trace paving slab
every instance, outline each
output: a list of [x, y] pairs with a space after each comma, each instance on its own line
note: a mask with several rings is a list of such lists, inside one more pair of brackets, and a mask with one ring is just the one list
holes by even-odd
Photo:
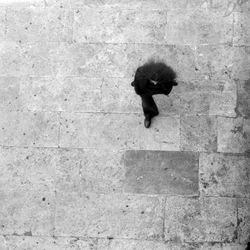
[[57, 196], [56, 226], [55, 235], [66, 236], [70, 235], [94, 237], [103, 237], [143, 239], [159, 240], [162, 239], [163, 231], [163, 198], [161, 197], [138, 196], [117, 194], [115, 195], [105, 195], [90, 193], [80, 193], [73, 192], [69, 193], [59, 192]]
[[203, 153], [200, 155], [199, 166], [200, 192], [204, 195], [213, 196], [250, 197], [250, 180], [249, 178], [250, 174], [249, 164], [250, 160], [249, 157], [244, 156], [240, 155], [222, 154], [212, 153]]
[[184, 116], [182, 117], [181, 118], [181, 149], [187, 151], [209, 151], [207, 152], [215, 151], [217, 147], [217, 122], [215, 117], [213, 116]]
[[250, 144], [250, 120], [242, 118], [243, 117], [233, 118], [219, 117], [218, 120], [218, 152], [235, 153], [242, 153], [249, 152]]
[[[44, 237], [40, 236], [40, 237], [35, 236], [31, 237], [23, 236], [5, 236], [6, 248], [3, 248], [3, 250], [12, 249], [23, 250], [21, 249], [43, 250], [41, 249], [59, 250], [63, 249], [68, 250], [80, 250], [78, 249], [85, 250], [92, 250], [96, 249], [96, 244], [95, 240], [87, 239], [82, 239], [71, 237], [64, 238], [62, 237]], [[1, 244], [0, 242], [0, 246], [1, 248]]]
[[250, 200], [248, 199], [238, 199], [237, 205], [238, 211], [238, 219], [239, 223], [238, 228], [238, 234], [239, 242], [243, 243], [241, 244], [246, 244], [249, 242], [250, 238], [249, 239], [250, 233]]
[[54, 228], [55, 204], [55, 193], [46, 189], [31, 189], [27, 190], [19, 189], [9, 189], [1, 186], [0, 197], [1, 201], [0, 214], [0, 229], [1, 235], [24, 235], [28, 236], [37, 235], [52, 236]]
[[249, 100], [250, 92], [250, 80], [245, 80], [247, 81], [241, 80], [243, 81], [238, 80], [240, 81], [237, 81], [237, 88], [238, 86], [237, 93], [238, 98], [237, 101], [237, 107], [236, 112], [238, 112], [238, 114], [246, 118], [249, 118], [250, 116], [250, 98]]
[[92, 113], [88, 114], [80, 113], [63, 113], [61, 118], [60, 139], [60, 145], [63, 147], [86, 148], [100, 148], [127, 149], [131, 148], [136, 149], [148, 149], [171, 150], [177, 150], [179, 147], [179, 119], [175, 117], [160, 117], [154, 120], [151, 129], [147, 130], [143, 127], [143, 118], [141, 115], [131, 114], [104, 114]]
[[194, 198], [172, 197], [167, 197], [166, 201], [165, 218], [165, 240], [191, 242], [234, 242], [237, 226], [237, 218], [236, 199], [226, 198], [216, 198], [212, 197], [206, 198]]
[[123, 161], [126, 169], [124, 184], [125, 191], [133, 193], [137, 193], [179, 195], [198, 195], [198, 154], [190, 152], [177, 152], [155, 151], [136, 151], [132, 150], [130, 151], [126, 151], [123, 157]]

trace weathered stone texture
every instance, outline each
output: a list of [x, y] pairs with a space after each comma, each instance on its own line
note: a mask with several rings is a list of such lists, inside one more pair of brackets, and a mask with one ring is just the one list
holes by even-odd
[[152, 129], [148, 130], [142, 129], [143, 117], [139, 115], [125, 114], [87, 114], [81, 113], [77, 114], [71, 113], [63, 113], [61, 118], [60, 141], [60, 145], [64, 147], [95, 148], [105, 148], [130, 149], [128, 148], [143, 149], [174, 150], [179, 149], [179, 119], [174, 117], [158, 117], [158, 119], [153, 120]]
[[250, 200], [248, 199], [238, 199], [238, 204], [237, 202], [238, 210], [238, 218], [239, 222], [238, 231], [238, 237], [240, 242], [244, 244], [248, 243], [250, 239]]
[[185, 116], [181, 118], [181, 149], [187, 151], [215, 151], [217, 146], [217, 137], [216, 133], [217, 129], [217, 125], [216, 118], [212, 116], [211, 117], [207, 116]]
[[200, 189], [203, 194], [210, 196], [222, 196], [245, 197], [250, 197], [250, 171], [249, 164], [250, 160], [249, 157], [241, 156], [237, 155], [223, 154], [209, 154], [203, 153], [200, 157], [199, 169], [200, 179]]
[[238, 86], [237, 95], [238, 95], [237, 102], [237, 107], [236, 112], [237, 112], [244, 117], [249, 118], [250, 118], [250, 78], [249, 80], [243, 81], [237, 81], [237, 88]]
[[236, 206], [236, 200], [228, 198], [192, 198], [172, 197], [166, 199], [165, 222], [165, 240], [192, 242], [231, 242], [235, 240], [235, 234], [237, 225]]
[[54, 192], [42, 189], [33, 189], [25, 190], [21, 189], [15, 190], [9, 190], [1, 186], [0, 197], [1, 202], [0, 211], [1, 216], [0, 219], [0, 230], [1, 234], [22, 235], [32, 236], [33, 235], [42, 235], [47, 236], [52, 235], [53, 231], [55, 211], [55, 196]]
[[54, 147], [58, 146], [59, 124], [59, 116], [55, 113], [50, 113], [36, 112], [32, 113], [26, 112], [4, 112], [6, 111], [0, 113], [2, 118], [0, 121], [0, 145], [7, 146], [31, 146], [35, 147], [40, 146]]
[[167, 17], [167, 22], [164, 40], [170, 44], [188, 44], [192, 45], [209, 44], [215, 44], [228, 43], [232, 41], [233, 31], [233, 15], [226, 17], [219, 13], [200, 8], [194, 8], [188, 11], [184, 8], [176, 10], [169, 10]]
[[237, 118], [233, 118], [219, 117], [218, 120], [218, 152], [237, 153], [242, 153], [249, 152], [250, 146], [250, 120], [243, 119], [242, 117]]
[[123, 157], [123, 161], [126, 169], [124, 184], [124, 189], [130, 193], [166, 194], [175, 195], [198, 195], [198, 156], [196, 153], [184, 152], [145, 151], [126, 151]]
[[[58, 237], [40, 237], [32, 236], [34, 237], [16, 236], [5, 236], [4, 241], [5, 239], [5, 246], [7, 247], [2, 249], [4, 250], [11, 249], [15, 249], [19, 250], [26, 249], [39, 250], [43, 249], [54, 250], [80, 250], [78, 249], [85, 250], [92, 250], [96, 249], [96, 243], [94, 240], [88, 239], [88, 240], [71, 237], [72, 238], [66, 237], [68, 238]], [[1, 244], [0, 242], [0, 246], [1, 248]]]
[[243, 14], [241, 13], [235, 13], [234, 16], [234, 36], [233, 40], [234, 44], [239, 45], [250, 45], [250, 33], [249, 29], [250, 17], [250, 11], [247, 12]]
[[[78, 42], [96, 42], [119, 43], [146, 43], [163, 44], [167, 42], [164, 38], [165, 32], [165, 27], [167, 24], [167, 12], [163, 10], [157, 10], [145, 11], [140, 9], [134, 10], [123, 10], [120, 8], [88, 8], [84, 8], [75, 10], [74, 35], [74, 40]], [[132, 25], [134, 29], [131, 29]]]
[[67, 236], [68, 235], [82, 236], [99, 237], [114, 237], [140, 239], [148, 239], [161, 240], [163, 233], [163, 199], [159, 197], [134, 196], [130, 195], [123, 195], [119, 194], [115, 195], [104, 195], [89, 193], [58, 193], [57, 198], [57, 204], [55, 228], [55, 235]]

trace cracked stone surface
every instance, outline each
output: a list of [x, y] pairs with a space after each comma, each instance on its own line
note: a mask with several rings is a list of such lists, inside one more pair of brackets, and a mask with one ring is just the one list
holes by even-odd
[[[70, 250], [244, 250], [250, 239], [250, 175], [249, 171], [250, 133], [250, 1], [224, 0], [59, 0], [0, 0], [0, 239], [0, 249]], [[153, 119], [150, 129], [145, 129], [140, 97], [136, 95], [131, 85], [136, 69], [151, 58], [164, 61], [176, 71], [178, 84], [168, 96], [159, 95], [153, 96], [161, 114]]]

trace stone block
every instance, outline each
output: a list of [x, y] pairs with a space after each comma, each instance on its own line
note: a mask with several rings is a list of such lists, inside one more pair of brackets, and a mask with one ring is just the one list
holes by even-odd
[[212, 116], [183, 116], [181, 119], [181, 148], [182, 150], [199, 151], [215, 151], [217, 147], [217, 125], [216, 118]]
[[56, 149], [30, 148], [0, 147], [0, 169], [2, 174], [0, 178], [0, 187], [8, 187], [8, 189], [25, 190], [30, 190], [34, 189], [38, 187], [50, 190], [53, 190], [55, 186], [55, 176], [56, 165], [58, 161], [56, 157], [57, 153]]
[[13, 190], [5, 190], [1, 189], [0, 194], [1, 203], [0, 212], [0, 230], [1, 234], [24, 235], [28, 236], [37, 235], [52, 236], [54, 224], [55, 208], [55, 192], [42, 189], [33, 189], [25, 190], [19, 189]]
[[210, 13], [207, 9], [199, 8], [193, 8], [189, 10], [183, 8], [176, 10], [170, 9], [167, 16], [167, 24], [165, 30], [165, 41], [169, 44], [181, 44], [190, 45], [211, 44], [215, 44], [228, 43], [232, 41], [233, 31], [233, 15], [225, 17], [219, 13], [210, 11]]
[[234, 61], [232, 69], [232, 77], [235, 79], [244, 80], [248, 81], [250, 78], [250, 46], [235, 46], [233, 49], [233, 61]]
[[115, 8], [119, 7], [119, 8], [127, 10], [128, 9], [139, 10], [137, 9], [146, 10], [159, 10], [166, 9], [169, 3], [163, 0], [150, 0], [146, 1], [140, 0], [132, 0], [134, 1], [128, 0], [123, 0], [118, 2], [114, 0], [106, 0], [102, 1], [90, 0], [70, 0], [72, 8], [84, 8], [89, 7], [102, 9], [105, 8]]
[[1, 0], [0, 2], [0, 6], [9, 7], [15, 6], [16, 7], [43, 7], [44, 5], [44, 1], [42, 0]]
[[55, 235], [67, 236], [68, 235], [95, 237], [103, 237], [143, 239], [151, 239], [158, 240], [162, 239], [163, 231], [163, 199], [159, 197], [152, 197], [125, 195], [118, 194], [116, 195], [105, 195], [89, 193], [68, 193], [62, 192], [57, 194], [57, 206], [55, 228]]
[[235, 118], [218, 117], [218, 152], [235, 153], [242, 153], [249, 152], [250, 142], [250, 120], [244, 119], [241, 117], [237, 118], [233, 119]]
[[21, 81], [20, 93], [20, 97], [22, 100], [22, 105], [25, 110], [38, 111], [79, 111], [83, 112], [100, 111], [101, 109], [101, 89], [102, 79], [71, 77], [64, 78], [44, 77], [29, 77], [31, 78], [26, 78]]
[[20, 79], [19, 79], [15, 77], [6, 77], [2, 76], [4, 77], [0, 77], [0, 110], [13, 111], [15, 111], [19, 109], [21, 104], [20, 101], [19, 95], [20, 83]]
[[121, 240], [115, 239], [110, 240], [108, 239], [101, 239], [99, 240], [98, 241], [98, 245], [97, 250], [118, 250], [116, 249], [123, 250], [153, 250], [151, 249], [158, 250], [172, 250], [171, 245], [170, 243], [157, 242], [155, 241], [135, 240], [119, 239]]
[[186, 152], [177, 152], [155, 151], [126, 151], [123, 157], [123, 162], [126, 170], [124, 182], [124, 190], [129, 193], [137, 193], [179, 195], [198, 195], [198, 156], [196, 153]]
[[35, 113], [23, 112], [1, 112], [1, 118], [0, 125], [1, 129], [0, 131], [1, 137], [0, 144], [6, 146], [31, 146], [35, 147], [39, 146], [48, 147], [54, 147], [58, 146], [59, 121], [57, 113], [47, 113], [39, 112]]
[[60, 141], [60, 145], [63, 147], [94, 148], [126, 149], [132, 148], [137, 149], [174, 150], [179, 150], [179, 119], [174, 117], [157, 117], [153, 122], [151, 129], [147, 130], [143, 127], [143, 117], [135, 114], [103, 114], [99, 113], [87, 114], [82, 113], [78, 114], [70, 113], [63, 113], [61, 118]]
[[51, 237], [35, 236], [31, 237], [23, 236], [7, 236], [5, 237], [6, 243], [6, 247], [8, 246], [9, 247], [5, 249], [31, 249], [38, 250], [42, 249], [59, 250], [80, 250], [78, 249], [85, 250], [94, 250], [96, 246], [96, 242], [94, 240], [88, 239], [82, 239], [71, 237], [64, 238], [62, 237]]
[[123, 192], [122, 185], [125, 175], [125, 171], [123, 166], [120, 162], [122, 153], [108, 149], [96, 150], [98, 149], [61, 149], [59, 152], [59, 161], [56, 167], [56, 188], [58, 191], [69, 192], [82, 190], [83, 191], [103, 193]]
[[156, 10], [146, 11], [139, 9], [132, 10], [127, 9], [125, 10], [119, 7], [117, 8], [88, 8], [75, 9], [74, 36], [74, 40], [78, 42], [90, 42], [119, 43], [141, 43], [162, 44], [166, 43], [164, 38], [165, 32], [164, 27], [167, 25], [167, 12], [163, 10]]
[[236, 200], [229, 198], [193, 198], [171, 197], [167, 197], [166, 201], [165, 220], [165, 241], [170, 241], [201, 242], [231, 242], [235, 240], [235, 236], [237, 225]]
[[197, 47], [196, 62], [196, 75], [197, 79], [204, 80], [213, 80], [217, 79], [222, 80], [222, 79], [227, 80], [231, 80], [233, 75], [234, 59], [233, 53], [234, 48], [229, 45], [201, 45]]
[[104, 78], [101, 90], [102, 90], [101, 105], [101, 110], [105, 112], [113, 112], [136, 113], [142, 113], [141, 100], [141, 99], [135, 92], [133, 87], [132, 89], [131, 83], [133, 80], [129, 78]]
[[250, 24], [249, 26], [250, 20], [250, 12], [244, 14], [242, 13], [234, 13], [234, 32], [233, 43], [236, 45], [250, 45], [250, 30], [249, 32]]
[[199, 171], [200, 179], [200, 190], [203, 195], [213, 196], [250, 197], [250, 172], [249, 165], [250, 159], [247, 157], [238, 155], [222, 154], [210, 154], [202, 153], [200, 157], [200, 167]]
[[236, 112], [237, 112], [242, 116], [248, 118], [250, 118], [250, 97], [249, 99], [250, 93], [250, 79], [246, 81], [237, 81], [237, 96], [238, 94], [237, 103], [237, 108]]
[[73, 12], [62, 8], [14, 8], [8, 8], [6, 19], [6, 36], [8, 40], [13, 41], [21, 43], [19, 44], [26, 43], [48, 41], [72, 41], [73, 35]]
[[239, 223], [238, 228], [238, 236], [240, 243], [245, 244], [249, 243], [250, 237], [250, 200], [248, 199], [238, 199], [238, 204], [237, 202], [238, 210], [238, 219]]

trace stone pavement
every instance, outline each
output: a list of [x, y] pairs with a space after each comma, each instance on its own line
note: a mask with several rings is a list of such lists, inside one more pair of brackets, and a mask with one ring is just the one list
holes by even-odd
[[[0, 0], [0, 207], [0, 250], [44, 249], [49, 250], [216, 250], [244, 250], [250, 236], [250, 40], [250, 1], [243, 0], [70, 0]], [[154, 118], [151, 129], [144, 129], [140, 100], [130, 85], [136, 68], [150, 58], [162, 59], [177, 71], [179, 84], [169, 96], [156, 96], [161, 116]]]

